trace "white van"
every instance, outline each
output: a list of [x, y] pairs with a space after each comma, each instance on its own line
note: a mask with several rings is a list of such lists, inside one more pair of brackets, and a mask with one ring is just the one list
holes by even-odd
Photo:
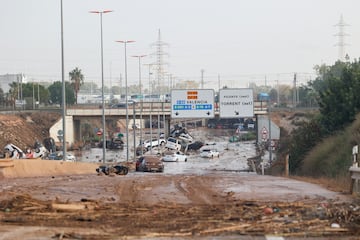
[[181, 145], [178, 139], [171, 137], [170, 136], [167, 140], [165, 147], [169, 149], [174, 150], [180, 151], [181, 149]]

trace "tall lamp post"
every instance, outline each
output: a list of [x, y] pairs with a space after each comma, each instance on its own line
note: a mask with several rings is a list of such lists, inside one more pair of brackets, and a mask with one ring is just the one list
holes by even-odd
[[102, 11], [90, 11], [90, 13], [100, 14], [100, 18], [101, 40], [101, 73], [102, 93], [102, 127], [103, 131], [102, 131], [103, 151], [103, 163], [105, 163], [106, 157], [106, 138], [105, 133], [106, 135], [106, 131], [105, 126], [106, 128], [105, 119], [105, 108], [104, 89], [104, 79], [103, 60], [103, 33], [102, 20], [102, 16], [103, 14], [112, 12], [112, 10], [106, 10]]
[[124, 48], [125, 74], [125, 89], [126, 113], [126, 139], [127, 137], [126, 144], [127, 152], [126, 156], [126, 160], [129, 161], [129, 131], [128, 127], [129, 123], [128, 106], [128, 94], [127, 75], [127, 58], [126, 49], [127, 43], [131, 43], [136, 41], [130, 40], [117, 40], [116, 42], [122, 43], [124, 44]]
[[[151, 72], [151, 67], [155, 64], [144, 64], [148, 66], [148, 77], [149, 91], [150, 95], [152, 95], [152, 91], [151, 78], [152, 73]], [[150, 105], [150, 114], [149, 118], [150, 124], [150, 139], [152, 139], [152, 108], [153, 104], [151, 100]], [[150, 141], [150, 147], [152, 150], [152, 141]]]
[[[141, 74], [141, 58], [145, 57], [147, 55], [135, 55], [131, 57], [134, 57], [138, 58], [139, 66], [139, 89], [140, 93], [139, 93], [141, 97], [141, 101], [140, 118], [140, 144], [142, 144], [142, 119], [143, 103], [142, 89]], [[141, 149], [141, 156], [143, 152]]]
[[268, 121], [269, 127], [269, 162], [271, 166], [272, 162], [272, 143], [273, 139], [272, 141], [271, 130], [271, 111], [270, 113], [271, 107], [271, 103], [270, 98], [269, 96], [268, 105], [268, 117], [269, 123]]
[[[62, 129], [63, 155], [63, 159], [65, 162], [66, 158], [66, 111], [66, 98], [65, 89], [66, 91], [65, 85], [64, 66], [64, 50], [63, 31], [63, 1], [61, 0], [60, 5], [61, 3], [60, 9], [61, 7], [61, 64], [62, 84]], [[39, 93], [39, 87], [38, 89], [38, 95]]]

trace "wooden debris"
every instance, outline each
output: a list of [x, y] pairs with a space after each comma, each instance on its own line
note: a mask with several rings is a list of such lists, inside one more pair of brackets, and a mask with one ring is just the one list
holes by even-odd
[[[124, 236], [161, 237], [177, 237], [199, 235], [205, 236], [238, 234], [251, 235], [259, 235], [276, 234], [284, 237], [321, 236], [345, 236], [358, 235], [360, 231], [360, 206], [356, 203], [333, 203], [329, 202], [325, 204], [317, 202], [268, 202], [235, 200], [228, 203], [210, 205], [206, 204], [195, 205], [185, 204], [164, 204], [144, 205], [138, 202], [125, 204], [111, 203], [102, 203], [82, 198], [80, 202], [72, 202], [64, 203], [53, 201], [42, 201], [34, 199], [27, 195], [15, 196], [12, 200], [0, 202], [0, 224], [12, 224], [31, 225], [35, 223], [44, 226], [54, 226], [102, 229], [104, 236], [108, 234], [115, 234]], [[263, 208], [269, 208], [273, 209], [272, 213], [265, 214]], [[333, 223], [337, 223], [339, 227], [331, 227]], [[58, 238], [67, 238], [66, 233]]]
[[251, 226], [251, 224], [241, 224], [233, 226], [229, 226], [213, 229], [209, 229], [201, 231], [200, 230], [200, 234], [209, 234], [223, 232], [231, 231], [242, 230]]
[[86, 210], [92, 210], [96, 207], [92, 204], [86, 203], [87, 204], [81, 203], [69, 203], [65, 204], [57, 203], [52, 203], [51, 205], [52, 209], [61, 210], [69, 211]]

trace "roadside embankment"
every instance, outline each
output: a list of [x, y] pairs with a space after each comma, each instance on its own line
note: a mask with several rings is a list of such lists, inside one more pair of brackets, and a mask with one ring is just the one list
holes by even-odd
[[0, 161], [0, 178], [9, 178], [26, 177], [49, 176], [56, 176], [70, 174], [84, 174], [95, 173], [97, 167], [100, 165], [96, 163], [72, 162], [68, 162], [53, 160], [31, 159], [25, 159], [7, 160], [5, 159]]

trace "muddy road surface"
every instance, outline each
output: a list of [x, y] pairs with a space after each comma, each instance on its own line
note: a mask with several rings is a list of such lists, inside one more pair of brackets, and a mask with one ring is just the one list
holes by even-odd
[[176, 237], [177, 239], [216, 237], [223, 240], [230, 236], [246, 235], [251, 236], [279, 235], [287, 238], [302, 236], [314, 237], [345, 236], [355, 236], [359, 234], [360, 206], [351, 197], [329, 191], [316, 185], [278, 177], [260, 176], [250, 173], [213, 172], [206, 174], [183, 174], [179, 175], [155, 173], [139, 173], [131, 172], [126, 176], [86, 175], [33, 178], [29, 179], [6, 179], [1, 181], [0, 214], [0, 239], [139, 239]]

